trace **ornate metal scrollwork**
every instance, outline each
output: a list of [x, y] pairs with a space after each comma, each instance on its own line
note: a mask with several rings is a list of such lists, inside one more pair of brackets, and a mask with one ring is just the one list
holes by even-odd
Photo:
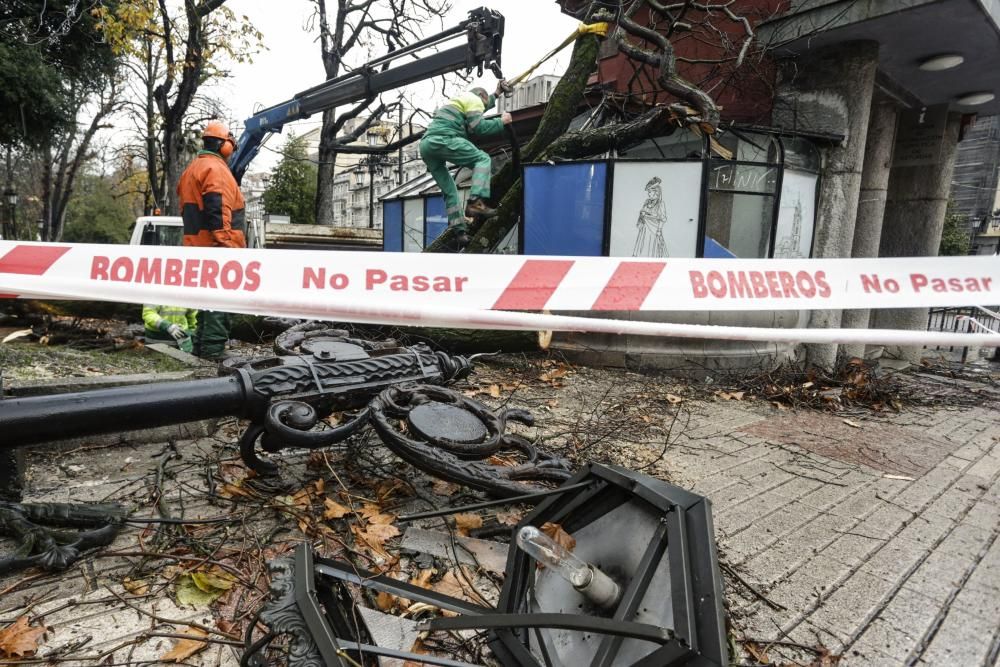
[[342, 441], [359, 432], [368, 424], [369, 408], [362, 409], [337, 426], [317, 431], [312, 430], [322, 419], [312, 405], [299, 401], [286, 400], [274, 403], [269, 407], [263, 424], [252, 424], [242, 436], [240, 442], [241, 457], [247, 465], [260, 474], [274, 474], [277, 470], [277, 466], [256, 456], [255, 446], [259, 439], [262, 450], [273, 453], [288, 447], [312, 449], [327, 447]]
[[[291, 558], [283, 558], [269, 564], [269, 570], [271, 575], [270, 596], [260, 613], [259, 618], [269, 627], [271, 635], [287, 635], [290, 639], [288, 646], [288, 663], [300, 667], [324, 667], [319, 651], [308, 626], [296, 602], [294, 562]], [[248, 631], [246, 639], [246, 652], [243, 663], [255, 667], [263, 665], [262, 654], [270, 642], [265, 640], [255, 645], [251, 645], [252, 636]]]
[[[246, 464], [261, 475], [273, 475], [278, 467], [256, 455], [256, 447], [272, 453], [288, 447], [314, 448], [330, 446], [360, 431], [368, 422], [369, 414], [365, 405], [375, 393], [393, 384], [407, 381], [446, 382], [467, 375], [472, 367], [467, 359], [432, 351], [423, 344], [408, 348], [383, 348], [375, 344], [355, 345], [363, 341], [345, 338], [334, 340], [324, 328], [324, 350], [334, 356], [330, 359], [320, 359], [315, 356], [286, 357], [271, 361], [265, 368], [259, 360], [249, 376], [254, 395], [266, 406], [258, 411], [240, 441], [241, 456]], [[334, 412], [343, 412], [348, 416], [341, 424], [322, 430], [313, 430], [322, 420]], [[306, 330], [303, 335], [320, 330]]]
[[[507, 408], [496, 413], [483, 404], [443, 387], [411, 384], [389, 387], [369, 403], [372, 424], [382, 440], [393, 452], [414, 466], [440, 478], [477, 488], [497, 496], [509, 497], [541, 490], [541, 486], [530, 482], [561, 482], [573, 475], [569, 463], [564, 459], [541, 453], [526, 439], [518, 435], [506, 433], [507, 421], [514, 421], [529, 425], [534, 422], [529, 412]], [[518, 452], [526, 459], [517, 465], [509, 466], [488, 463], [484, 459], [503, 452]], [[400, 427], [400, 422], [406, 422], [406, 433]]]
[[75, 505], [59, 503], [35, 504], [0, 502], [0, 535], [11, 536], [20, 543], [12, 556], [0, 559], [0, 575], [28, 567], [39, 567], [49, 570], [64, 570], [77, 561], [86, 550], [108, 545], [115, 539], [126, 517], [125, 511], [119, 505]]
[[353, 338], [347, 330], [331, 328], [327, 322], [307, 321], [290, 327], [275, 338], [274, 347], [276, 354], [292, 356], [311, 355], [321, 358], [327, 358], [327, 355], [336, 350], [337, 345], [354, 345], [369, 352], [394, 348], [399, 345], [395, 340], [371, 341], [363, 339]]

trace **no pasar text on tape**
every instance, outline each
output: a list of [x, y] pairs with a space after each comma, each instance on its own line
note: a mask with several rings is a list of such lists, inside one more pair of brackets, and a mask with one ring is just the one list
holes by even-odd
[[[369, 291], [417, 292], [462, 292], [469, 280], [469, 276], [453, 275], [395, 274], [379, 269], [367, 269], [364, 273], [364, 290]], [[328, 289], [341, 290], [349, 288], [354, 282], [349, 274], [329, 272], [324, 268], [304, 267], [302, 277], [302, 289]]]

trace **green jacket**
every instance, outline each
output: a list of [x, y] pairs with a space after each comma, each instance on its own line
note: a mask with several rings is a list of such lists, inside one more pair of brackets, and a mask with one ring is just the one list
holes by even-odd
[[165, 332], [171, 324], [177, 324], [183, 328], [190, 334], [196, 329], [198, 311], [196, 310], [173, 306], [163, 306], [144, 304], [142, 311], [142, 318], [147, 331]]
[[500, 118], [483, 118], [484, 112], [495, 107], [495, 95], [490, 95], [485, 106], [479, 96], [469, 92], [464, 92], [450, 100], [436, 111], [424, 136], [459, 137], [468, 139], [489, 137], [503, 132], [503, 124]]

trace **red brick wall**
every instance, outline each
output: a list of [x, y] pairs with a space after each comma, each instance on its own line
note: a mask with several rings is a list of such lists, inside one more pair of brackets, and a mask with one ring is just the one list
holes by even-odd
[[[679, 74], [709, 93], [721, 108], [723, 121], [769, 124], [773, 96], [774, 66], [759, 42], [753, 42], [741, 66], [737, 68], [731, 58], [736, 55], [745, 38], [744, 25], [729, 19], [722, 11], [714, 11], [710, 19], [703, 12], [691, 11], [685, 18], [693, 24], [690, 32], [676, 32], [671, 38], [678, 61]], [[606, 48], [602, 52], [597, 75], [592, 81], [620, 93], [630, 93], [648, 104], [674, 102], [674, 98], [661, 91], [655, 81], [655, 68], [644, 66], [636, 76], [637, 64], [622, 53]], [[747, 17], [752, 26], [787, 9], [789, 0], [736, 0], [730, 7], [735, 15]], [[640, 25], [649, 26], [651, 22], [648, 9], [643, 7], [634, 18]], [[574, 9], [580, 0], [560, 0], [565, 11]], [[683, 59], [722, 62], [687, 62]], [[711, 27], [703, 23], [707, 18], [711, 21]], [[662, 32], [666, 25], [657, 26]]]

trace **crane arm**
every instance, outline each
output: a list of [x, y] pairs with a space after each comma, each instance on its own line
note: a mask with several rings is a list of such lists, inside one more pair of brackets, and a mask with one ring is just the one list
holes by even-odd
[[[369, 62], [357, 69], [296, 94], [292, 99], [265, 109], [246, 120], [244, 130], [229, 163], [235, 178], [239, 182], [268, 134], [281, 131], [286, 124], [338, 106], [362, 100], [399, 87], [463, 69], [468, 72], [476, 68], [480, 76], [487, 67], [499, 77], [504, 20], [500, 13], [483, 7], [470, 11], [468, 18], [457, 26], [419, 41]], [[420, 51], [440, 46], [461, 36], [465, 36], [465, 43], [421, 56]], [[395, 65], [391, 63], [407, 56], [415, 56], [412, 61]]]

